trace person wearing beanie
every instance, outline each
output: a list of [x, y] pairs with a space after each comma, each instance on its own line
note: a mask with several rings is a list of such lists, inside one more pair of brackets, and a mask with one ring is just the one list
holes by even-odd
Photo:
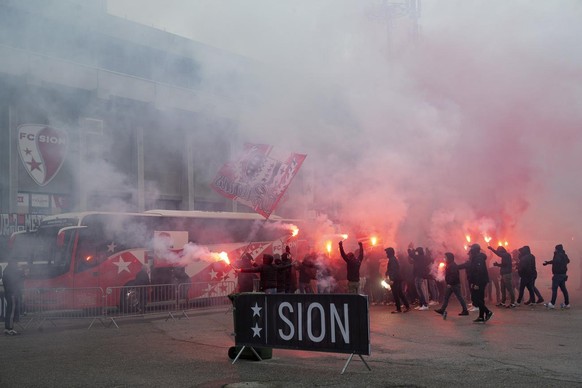
[[564, 302], [561, 307], [566, 309], [570, 308], [569, 295], [566, 286], [566, 282], [568, 278], [567, 273], [567, 265], [570, 261], [562, 245], [558, 244], [555, 248], [554, 254], [552, 260], [543, 262], [544, 266], [551, 264], [552, 266], [552, 292], [551, 301], [544, 305], [549, 309], [554, 309], [557, 297], [557, 289], [560, 288], [564, 297]]
[[445, 253], [446, 260], [445, 279], [446, 287], [443, 305], [438, 309], [435, 312], [442, 315], [444, 319], [446, 319], [448, 302], [452, 294], [454, 294], [462, 307], [462, 311], [458, 314], [461, 316], [465, 316], [469, 315], [466, 303], [461, 293], [461, 285], [458, 265], [455, 262], [454, 255], [450, 251]]

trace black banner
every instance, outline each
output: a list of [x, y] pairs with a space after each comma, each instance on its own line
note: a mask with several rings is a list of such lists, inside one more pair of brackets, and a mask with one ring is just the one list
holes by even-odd
[[268, 347], [342, 353], [351, 353], [366, 355], [370, 355], [369, 320], [368, 301], [366, 296], [351, 294], [280, 294], [242, 293], [233, 297], [234, 308], [235, 340], [237, 346]]

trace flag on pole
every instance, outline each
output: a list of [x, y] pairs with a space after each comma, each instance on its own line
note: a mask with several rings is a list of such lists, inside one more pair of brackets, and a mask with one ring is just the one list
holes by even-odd
[[275, 208], [305, 159], [307, 155], [295, 153], [278, 153], [271, 145], [246, 143], [242, 154], [237, 160], [228, 162], [221, 168], [210, 186], [221, 195], [250, 207], [267, 219]]

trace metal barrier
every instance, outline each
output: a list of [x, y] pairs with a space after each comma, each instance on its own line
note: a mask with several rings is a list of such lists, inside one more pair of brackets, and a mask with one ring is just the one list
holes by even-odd
[[118, 327], [117, 320], [127, 317], [166, 315], [166, 320], [184, 317], [188, 318], [187, 312], [192, 310], [231, 304], [228, 295], [235, 292], [236, 285], [235, 281], [221, 281], [223, 282], [171, 284], [137, 286], [132, 285], [102, 289], [98, 287], [68, 289], [64, 288], [46, 289], [25, 289], [21, 300], [19, 328], [24, 329], [36, 324], [39, 329], [47, 320], [55, 326], [55, 321], [61, 319], [85, 319], [90, 320], [89, 329], [98, 321], [105, 327], [113, 326]]

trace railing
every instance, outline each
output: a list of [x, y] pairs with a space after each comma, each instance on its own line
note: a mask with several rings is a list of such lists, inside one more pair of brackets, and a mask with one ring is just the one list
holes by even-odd
[[221, 282], [150, 285], [100, 288], [57, 288], [51, 289], [45, 288], [25, 289], [20, 300], [19, 314], [20, 318], [18, 324], [21, 330], [34, 326], [40, 329], [45, 322], [50, 322], [54, 325], [56, 320], [69, 319], [83, 319], [90, 320], [89, 329], [98, 321], [105, 326], [113, 326], [118, 327], [117, 323], [119, 319], [130, 317], [142, 317], [158, 315], [166, 315], [166, 319], [176, 319], [176, 317], [188, 317], [188, 312], [196, 309], [227, 305], [231, 304], [228, 295], [235, 292], [236, 284], [233, 280]]

